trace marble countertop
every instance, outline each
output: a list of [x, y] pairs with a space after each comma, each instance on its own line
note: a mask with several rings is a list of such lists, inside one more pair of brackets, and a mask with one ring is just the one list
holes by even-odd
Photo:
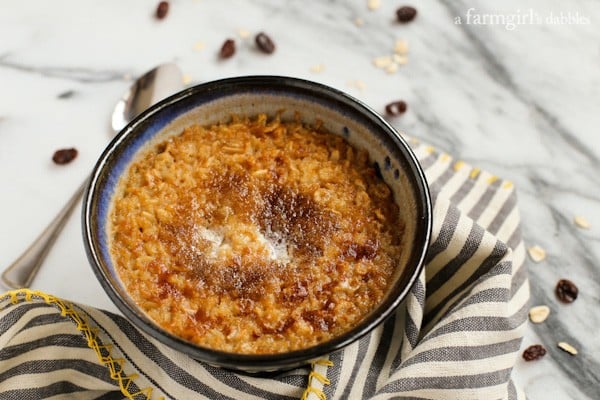
[[[111, 136], [109, 118], [114, 104], [135, 77], [158, 63], [174, 61], [182, 68], [188, 85], [225, 77], [255, 74], [276, 74], [294, 76], [321, 82], [347, 92], [382, 112], [389, 101], [404, 99], [409, 111], [389, 122], [414, 137], [471, 164], [515, 182], [526, 246], [539, 245], [547, 251], [546, 259], [538, 263], [529, 260], [532, 305], [547, 304], [552, 311], [546, 323], [528, 326], [523, 346], [542, 342], [550, 352], [541, 360], [529, 363], [518, 359], [513, 377], [531, 399], [600, 399], [600, 291], [600, 94], [600, 2], [588, 0], [472, 1], [418, 1], [418, 17], [408, 25], [395, 23], [395, 10], [403, 2], [355, 0], [351, 1], [263, 1], [171, 0], [169, 15], [163, 20], [154, 19], [155, 3], [141, 0], [89, 2], [56, 1], [50, 2], [17, 2], [3, 8], [0, 18], [0, 197], [0, 266], [8, 266], [47, 224], [85, 178]], [[76, 210], [31, 287], [68, 299], [112, 310], [116, 309], [97, 282], [85, 257]], [[397, 39], [405, 39], [410, 51], [395, 72], [375, 67], [374, 58], [392, 53]], [[560, 278], [572, 279], [580, 288], [579, 299], [565, 306], [554, 296], [554, 286]], [[259, 53], [253, 45], [254, 33], [266, 31], [278, 46], [272, 56]], [[76, 147], [80, 154], [70, 165], [56, 166], [50, 160], [55, 149]], [[229, 60], [218, 60], [217, 54], [225, 38], [236, 38], [238, 52]], [[559, 341], [567, 341], [580, 350], [576, 357], [556, 349]], [[575, 215], [584, 217], [592, 226], [584, 230], [573, 223]]]

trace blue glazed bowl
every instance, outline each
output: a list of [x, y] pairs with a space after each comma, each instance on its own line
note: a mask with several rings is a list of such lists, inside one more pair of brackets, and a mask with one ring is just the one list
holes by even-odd
[[[252, 372], [293, 368], [343, 348], [370, 332], [398, 309], [421, 271], [429, 242], [432, 222], [431, 200], [423, 171], [409, 146], [391, 126], [372, 109], [350, 96], [332, 88], [313, 82], [288, 77], [266, 76], [250, 76], [215, 81], [189, 88], [162, 101], [141, 114], [119, 133], [104, 151], [94, 168], [85, 196], [82, 216], [84, 242], [90, 263], [103, 288], [121, 312], [142, 331], [171, 347], [209, 364]], [[376, 163], [381, 175], [392, 190], [406, 224], [403, 268], [399, 268], [383, 301], [370, 314], [351, 330], [329, 341], [305, 349], [284, 353], [264, 355], [253, 355], [229, 353], [198, 346], [169, 333], [154, 323], [134, 302], [121, 282], [110, 257], [107, 231], [108, 213], [117, 184], [137, 153], [147, 144], [158, 139], [178, 134], [186, 127], [193, 124], [207, 125], [228, 121], [232, 115], [252, 117], [263, 112], [270, 116], [279, 114], [283, 120], [293, 119], [297, 112], [305, 123], [312, 124], [320, 120], [329, 132], [342, 136], [355, 147], [368, 150], [372, 163]]]

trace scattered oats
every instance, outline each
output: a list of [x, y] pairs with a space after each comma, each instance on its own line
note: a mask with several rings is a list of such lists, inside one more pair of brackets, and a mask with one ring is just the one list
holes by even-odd
[[408, 48], [405, 40], [398, 40], [394, 49], [394, 52], [390, 55], [386, 55], [377, 57], [373, 60], [373, 64], [378, 68], [385, 69], [388, 74], [393, 74], [397, 72], [399, 66], [404, 65], [408, 63], [408, 58], [406, 55]]
[[537, 245], [536, 245], [529, 248], [528, 249], [529, 256], [530, 256], [533, 261], [537, 263], [543, 261], [546, 257], [546, 253], [544, 249]]
[[239, 37], [243, 39], [244, 39], [248, 37], [251, 35], [251, 32], [245, 29], [239, 29], [238, 32]]
[[187, 85], [191, 83], [192, 79], [190, 75], [188, 74], [184, 74], [182, 78], [182, 83], [185, 85]]
[[373, 63], [376, 67], [381, 68], [385, 68], [392, 64], [392, 57], [388, 56], [379, 56], [381, 57], [376, 57], [373, 61]]
[[361, 91], [363, 91], [366, 89], [366, 85], [363, 81], [359, 80], [352, 80], [347, 82], [348, 86], [356, 88]]
[[311, 66], [310, 71], [314, 73], [320, 73], [324, 71], [325, 67], [325, 65], [321, 63], [322, 64], [318, 64]]
[[358, 17], [356, 17], [354, 21], [354, 24], [358, 27], [360, 27], [364, 25], [364, 20], [362, 18]]
[[400, 55], [406, 55], [408, 52], [408, 44], [406, 40], [402, 39], [398, 39], [395, 43], [394, 49], [394, 53]]
[[581, 216], [575, 216], [574, 221], [575, 225], [583, 229], [589, 229], [591, 228], [591, 224], [585, 218]]
[[408, 63], [408, 57], [403, 55], [395, 54], [393, 54], [392, 57], [393, 62], [399, 65], [404, 65]]
[[394, 63], [390, 63], [385, 69], [388, 74], [393, 74], [397, 72], [398, 68], [398, 64]]
[[371, 10], [375, 10], [379, 8], [380, 8], [381, 4], [380, 0], [368, 0], [367, 3], [368, 9]]
[[533, 307], [529, 310], [529, 317], [531, 321], [532, 322], [538, 324], [543, 322], [546, 320], [550, 313], [550, 309], [548, 306], [542, 305], [541, 306], [537, 306]]
[[195, 43], [193, 48], [194, 48], [195, 51], [202, 51], [205, 47], [205, 43], [201, 41], [199, 41]]
[[575, 348], [571, 345], [565, 342], [559, 342], [558, 345], [559, 348], [568, 353], [572, 355], [577, 355], [578, 353], [577, 349]]

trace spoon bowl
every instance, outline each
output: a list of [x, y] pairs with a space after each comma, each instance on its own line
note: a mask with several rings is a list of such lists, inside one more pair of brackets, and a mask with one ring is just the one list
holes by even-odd
[[167, 63], [158, 66], [146, 73], [135, 81], [133, 85], [126, 91], [116, 105], [111, 118], [111, 128], [116, 133], [123, 129], [127, 124], [144, 111], [161, 100], [181, 89], [183, 80], [182, 74], [178, 66], [173, 63]]
[[[123, 95], [116, 105], [111, 120], [111, 128], [115, 134], [121, 130], [139, 114], [157, 102], [182, 89], [183, 85], [182, 73], [175, 63], [166, 63], [158, 66], [147, 72], [137, 79], [134, 83]], [[46, 257], [75, 207], [79, 202], [88, 182], [87, 178], [50, 223], [34, 241], [2, 274], [1, 279], [5, 286], [15, 289], [29, 287]]]

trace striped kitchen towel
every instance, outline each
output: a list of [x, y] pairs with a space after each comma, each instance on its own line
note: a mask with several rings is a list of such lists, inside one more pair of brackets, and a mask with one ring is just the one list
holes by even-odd
[[529, 291], [514, 188], [512, 184], [411, 140], [412, 145], [426, 172], [434, 201], [433, 235], [425, 269], [399, 311], [371, 334], [344, 349], [304, 368], [261, 376], [249, 376], [206, 365], [164, 346], [140, 332], [122, 317], [84, 305], [73, 304], [43, 293], [26, 290], [11, 291], [0, 297], [0, 399], [179, 399], [523, 399], [524, 395], [511, 381], [511, 371], [517, 358], [525, 324]]

